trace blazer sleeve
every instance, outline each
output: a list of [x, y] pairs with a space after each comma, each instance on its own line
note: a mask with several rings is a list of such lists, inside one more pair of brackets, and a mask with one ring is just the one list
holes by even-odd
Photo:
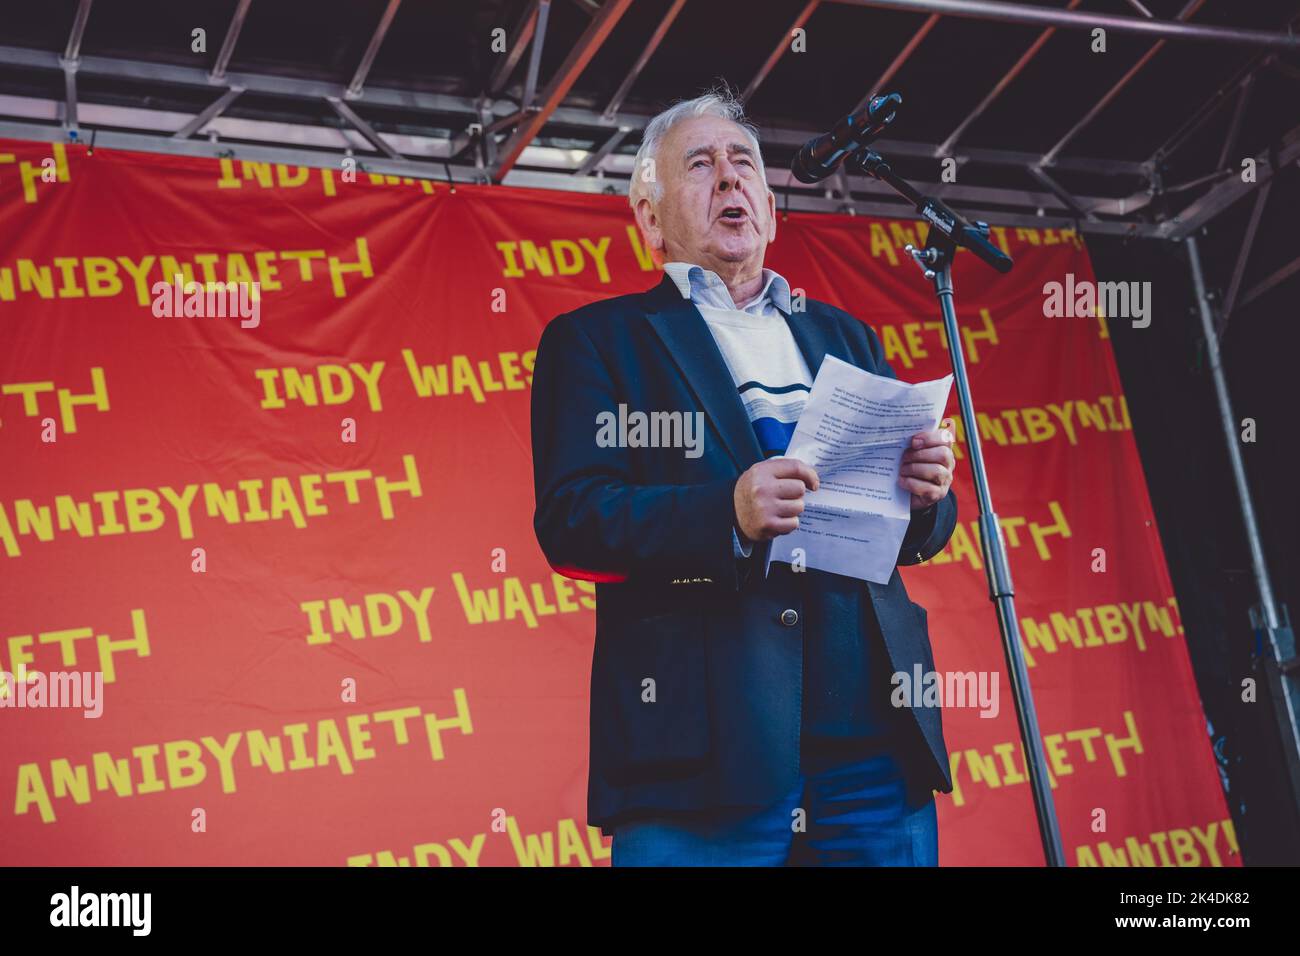
[[546, 327], [539, 343], [534, 366], [531, 419], [536, 508], [533, 522], [539, 545], [552, 567], [566, 576], [597, 581], [667, 581], [685, 578], [707, 578], [716, 584], [735, 589], [739, 583], [733, 539], [735, 477], [694, 485], [647, 485], [634, 483], [628, 448], [600, 446], [596, 440], [600, 412], [617, 412], [619, 400], [607, 363], [571, 312], [557, 318]]
[[[950, 487], [948, 494], [937, 503], [923, 510], [912, 512], [909, 527], [900, 548], [897, 566], [907, 566], [922, 563], [937, 555], [945, 547], [955, 528], [957, 519], [957, 504], [955, 491]], [[850, 316], [846, 316], [864, 337], [873, 373], [897, 379], [896, 374], [885, 358], [880, 340], [869, 326]]]

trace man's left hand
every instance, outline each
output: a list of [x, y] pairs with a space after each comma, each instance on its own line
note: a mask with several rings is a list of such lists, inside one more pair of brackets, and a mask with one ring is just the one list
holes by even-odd
[[938, 502], [948, 494], [955, 468], [955, 457], [952, 450], [954, 435], [951, 420], [944, 420], [939, 429], [920, 432], [913, 436], [902, 457], [898, 484], [909, 492], [913, 511], [923, 510]]

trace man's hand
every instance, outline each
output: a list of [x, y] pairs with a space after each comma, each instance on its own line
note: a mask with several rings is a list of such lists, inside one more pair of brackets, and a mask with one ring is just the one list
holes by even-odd
[[899, 485], [910, 492], [912, 511], [922, 510], [938, 502], [948, 494], [955, 468], [955, 457], [951, 449], [954, 439], [951, 420], [943, 420], [939, 429], [918, 433], [912, 437], [910, 445], [903, 454], [900, 470]]
[[765, 541], [794, 531], [798, 526], [798, 516], [804, 509], [803, 497], [806, 490], [817, 490], [820, 481], [814, 469], [801, 461], [791, 458], [773, 458], [756, 463], [739, 478], [734, 491], [734, 509], [738, 531], [748, 541]]

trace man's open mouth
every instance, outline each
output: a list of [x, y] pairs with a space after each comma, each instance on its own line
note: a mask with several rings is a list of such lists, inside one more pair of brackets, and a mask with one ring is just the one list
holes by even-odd
[[746, 210], [741, 207], [728, 207], [724, 209], [719, 218], [725, 221], [742, 221], [747, 218], [748, 214]]

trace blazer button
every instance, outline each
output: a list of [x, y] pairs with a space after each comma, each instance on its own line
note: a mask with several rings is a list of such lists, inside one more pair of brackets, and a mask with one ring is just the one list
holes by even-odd
[[798, 623], [799, 617], [798, 613], [793, 609], [786, 609], [781, 613], [780, 618], [782, 624], [789, 627], [793, 627]]

